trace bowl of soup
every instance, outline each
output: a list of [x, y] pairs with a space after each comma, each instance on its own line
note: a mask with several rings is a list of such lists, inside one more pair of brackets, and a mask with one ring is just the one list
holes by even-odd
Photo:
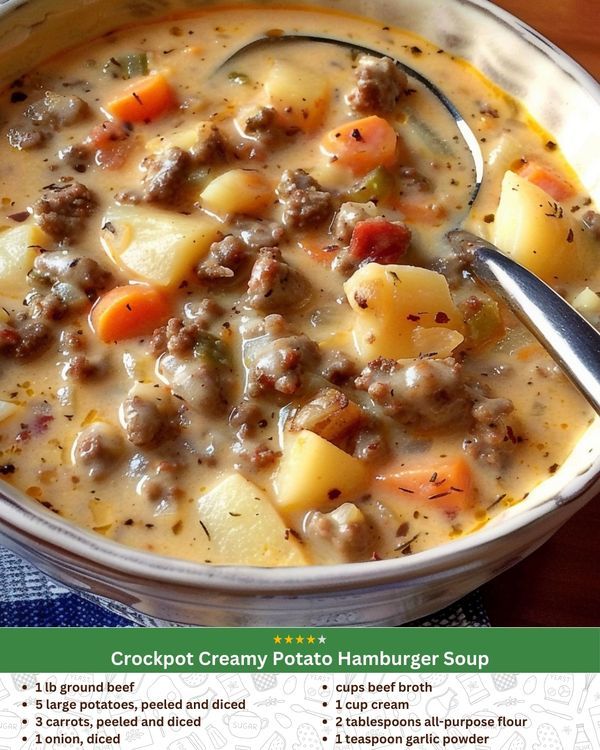
[[445, 240], [448, 230], [463, 226], [490, 240], [557, 290], [595, 325], [599, 325], [600, 175], [589, 155], [598, 147], [599, 86], [569, 58], [510, 16], [487, 3], [379, 2], [368, 6], [348, 0], [334, 6], [199, 2], [49, 2], [6, 3], [0, 16], [0, 360], [0, 532], [3, 542], [51, 576], [141, 623], [345, 625], [399, 624], [446, 606], [533, 551], [598, 490], [598, 420], [546, 353], [501, 302], [475, 283], [463, 259]]

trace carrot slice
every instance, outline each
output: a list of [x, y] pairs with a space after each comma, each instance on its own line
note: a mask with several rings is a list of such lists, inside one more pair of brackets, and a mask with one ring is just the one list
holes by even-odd
[[158, 73], [140, 79], [136, 79], [134, 83], [129, 85], [123, 94], [108, 103], [105, 108], [111, 115], [125, 122], [147, 122], [157, 118], [165, 112], [177, 105], [174, 89], [162, 74]]
[[575, 195], [575, 190], [571, 184], [564, 178], [545, 165], [535, 160], [528, 160], [523, 167], [518, 170], [518, 174], [525, 179], [539, 187], [547, 193], [556, 201], [561, 202]]
[[447, 209], [442, 205], [423, 198], [420, 196], [417, 198], [400, 198], [392, 202], [392, 207], [402, 213], [405, 220], [410, 223], [418, 223], [433, 226], [440, 226], [445, 220], [447, 216]]
[[322, 242], [312, 241], [305, 239], [298, 243], [298, 247], [317, 263], [330, 267], [334, 259], [339, 248], [332, 246], [324, 246]]
[[167, 298], [162, 292], [148, 285], [134, 284], [114, 288], [98, 299], [90, 313], [90, 325], [98, 337], [105, 343], [143, 336], [153, 332], [159, 326], [167, 320], [170, 314], [170, 306]]
[[377, 479], [388, 490], [396, 494], [398, 498], [420, 503], [430, 508], [437, 508], [450, 515], [472, 508], [477, 502], [471, 469], [466, 459], [461, 455], [431, 462], [428, 466], [395, 465]]
[[519, 361], [529, 361], [540, 354], [543, 350], [539, 343], [533, 343], [524, 346], [515, 351], [513, 354]]
[[322, 140], [322, 150], [328, 155], [336, 159], [339, 164], [349, 167], [355, 174], [363, 175], [379, 166], [390, 167], [396, 162], [397, 157], [398, 135], [390, 123], [386, 120], [378, 116], [370, 116], [361, 119], [345, 123], [327, 133]]

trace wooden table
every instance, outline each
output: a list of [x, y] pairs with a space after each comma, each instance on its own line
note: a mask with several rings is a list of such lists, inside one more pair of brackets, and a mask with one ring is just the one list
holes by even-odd
[[[600, 496], [577, 514], [543, 547], [524, 561], [485, 586], [482, 591], [493, 626], [600, 626], [600, 564], [598, 555], [600, 531]], [[562, 0], [556, 3], [545, 0], [499, 0], [496, 4], [515, 14], [562, 48], [600, 81], [600, 4], [598, 0]]]

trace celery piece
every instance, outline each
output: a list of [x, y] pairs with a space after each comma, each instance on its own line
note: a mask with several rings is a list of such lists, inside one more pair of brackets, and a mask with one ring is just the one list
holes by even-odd
[[146, 53], [133, 53], [117, 57], [111, 57], [109, 61], [103, 67], [104, 72], [111, 75], [115, 78], [129, 79], [148, 74], [148, 59]]
[[227, 350], [222, 341], [207, 332], [200, 332], [193, 349], [194, 357], [209, 364], [216, 366], [224, 366], [228, 365], [229, 361]]
[[231, 82], [240, 85], [246, 85], [250, 82], [249, 76], [243, 73], [235, 71], [229, 72], [228, 78]]
[[499, 307], [497, 303], [492, 299], [482, 300], [482, 307], [466, 319], [468, 342], [473, 346], [480, 346], [497, 339], [503, 334], [504, 328]]
[[123, 69], [124, 75], [127, 79], [139, 76], [143, 76], [148, 74], [148, 59], [146, 53], [132, 53], [119, 58]]
[[385, 199], [392, 191], [395, 184], [393, 175], [384, 166], [379, 166], [370, 172], [361, 180], [350, 188], [346, 194], [347, 199], [354, 202], [363, 203], [371, 201], [379, 201]]

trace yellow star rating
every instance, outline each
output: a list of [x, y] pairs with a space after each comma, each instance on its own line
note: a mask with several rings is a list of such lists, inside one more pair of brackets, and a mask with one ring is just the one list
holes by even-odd
[[276, 635], [273, 638], [275, 644], [279, 645], [283, 643], [288, 645], [295, 644], [321, 645], [325, 643], [326, 637], [322, 635], [318, 636], [311, 634], [305, 636], [300, 634], [294, 636], [287, 634], [286, 636]]

